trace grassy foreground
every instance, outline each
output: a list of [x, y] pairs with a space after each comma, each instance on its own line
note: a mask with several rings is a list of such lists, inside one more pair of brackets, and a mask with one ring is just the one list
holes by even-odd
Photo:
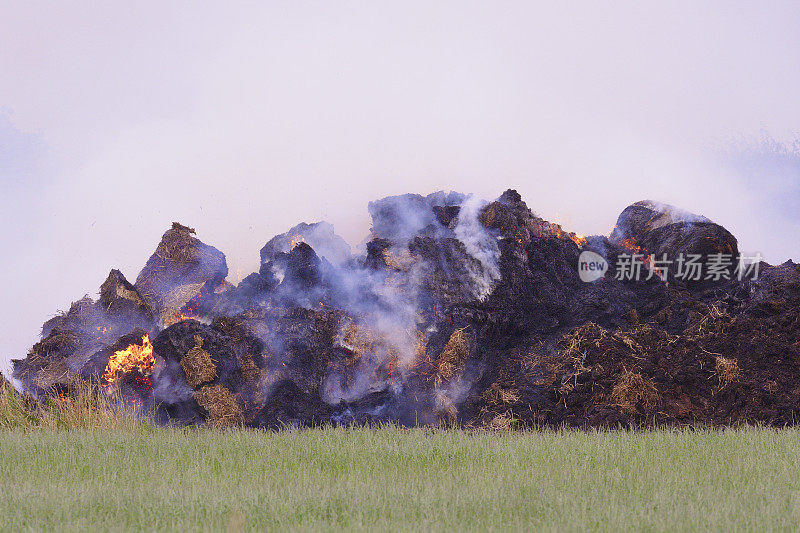
[[794, 430], [747, 429], [724, 431], [573, 432], [569, 431], [474, 433], [456, 430], [409, 430], [400, 428], [288, 430], [276, 433], [241, 430], [222, 431], [161, 429], [136, 425], [123, 429], [8, 429], [0, 431], [0, 528], [43, 530], [239, 530], [287, 528], [425, 529], [670, 530], [704, 529], [797, 530], [800, 523], [800, 431]]

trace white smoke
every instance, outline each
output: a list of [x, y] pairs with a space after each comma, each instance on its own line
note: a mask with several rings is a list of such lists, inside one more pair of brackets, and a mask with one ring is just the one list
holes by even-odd
[[651, 200], [636, 202], [641, 205], [661, 214], [659, 218], [651, 223], [653, 229], [676, 223], [687, 223], [692, 224], [700, 222], [705, 223], [712, 222], [704, 216], [692, 213], [684, 209], [667, 204]]
[[469, 268], [474, 284], [474, 294], [480, 300], [485, 299], [492, 291], [496, 283], [500, 278], [500, 270], [498, 264], [499, 251], [496, 240], [481, 223], [478, 218], [480, 211], [488, 203], [473, 195], [469, 195], [461, 205], [457, 224], [454, 231], [459, 241], [463, 243], [468, 254], [478, 261], [480, 268], [470, 264]]

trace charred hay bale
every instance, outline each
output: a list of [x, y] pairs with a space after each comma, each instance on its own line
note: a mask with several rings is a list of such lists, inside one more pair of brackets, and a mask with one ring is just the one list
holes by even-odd
[[217, 377], [217, 368], [215, 363], [210, 354], [202, 348], [203, 344], [203, 338], [199, 335], [195, 335], [195, 346], [188, 351], [185, 356], [181, 358], [180, 364], [186, 377], [187, 382], [192, 389], [197, 389], [199, 386], [209, 382]]
[[71, 331], [54, 330], [44, 339], [33, 346], [25, 359], [13, 360], [13, 376], [21, 381], [25, 387], [32, 387], [40, 392], [45, 392], [55, 384], [72, 382], [66, 360], [75, 353], [80, 343], [80, 336]]
[[[326, 308], [308, 309], [293, 306], [272, 321], [268, 333], [270, 337], [265, 348], [276, 356], [270, 361], [276, 366], [271, 367], [289, 375], [305, 390], [318, 388], [332, 369], [346, 357], [353, 355], [341, 343], [343, 324], [351, 320], [343, 311]], [[278, 339], [274, 345], [270, 339]]]
[[112, 315], [129, 314], [139, 314], [148, 319], [152, 318], [152, 314], [135, 288], [125, 277], [119, 270], [112, 269], [100, 288], [100, 296], [98, 303], [106, 312]]
[[[736, 238], [725, 228], [700, 215], [694, 214], [669, 205], [648, 201], [641, 201], [627, 207], [620, 215], [610, 237], [610, 241], [633, 253], [653, 254], [659, 259], [666, 255], [667, 259], [675, 262], [681, 255], [685, 258], [695, 254], [700, 255], [703, 263], [708, 262], [711, 254], [722, 254], [730, 256], [732, 265], [726, 270], [728, 276], [732, 276], [737, 263], [738, 245]], [[704, 283], [689, 282], [690, 287]], [[675, 270], [674, 264], [669, 270], [674, 274]]]
[[174, 222], [172, 228], [165, 233], [155, 251], [139, 274], [134, 287], [149, 308], [165, 322], [181, 310], [186, 303], [198, 294], [206, 282], [221, 282], [227, 276], [228, 270], [224, 254], [215, 248], [205, 244], [193, 236], [195, 230]]
[[331, 289], [325, 282], [327, 273], [332, 269], [331, 264], [318, 256], [310, 245], [304, 242], [298, 242], [288, 254], [282, 254], [274, 260], [261, 266], [261, 276], [273, 276], [278, 282], [274, 294], [274, 300], [281, 302], [283, 306], [288, 307], [295, 305], [307, 307], [318, 304], [324, 297], [324, 292]]
[[351, 254], [350, 247], [343, 238], [336, 234], [332, 225], [324, 221], [310, 224], [301, 223], [293, 227], [285, 233], [276, 236], [266, 243], [260, 251], [261, 265], [265, 265], [275, 260], [282, 254], [289, 253], [299, 242], [305, 242], [321, 257], [334, 264], [342, 264], [350, 258]]
[[232, 303], [237, 303], [246, 309], [250, 307], [255, 307], [260, 300], [262, 299], [277, 286], [279, 282], [274, 273], [268, 270], [264, 272], [258, 272], [252, 273], [247, 276], [233, 289], [227, 295], [227, 300]]
[[497, 369], [497, 380], [484, 391], [483, 400], [493, 404], [489, 396], [494, 394], [491, 389], [496, 389], [502, 393], [503, 398], [508, 398], [519, 395], [520, 388], [528, 384], [535, 384], [543, 376], [538, 364], [541, 359], [542, 345], [536, 346], [515, 348], [506, 353], [500, 360]]
[[448, 193], [438, 192], [424, 197], [417, 194], [408, 194], [393, 196], [370, 202], [368, 208], [372, 221], [371, 233], [373, 238], [386, 239], [394, 243], [404, 243], [427, 227], [437, 226], [441, 227], [433, 208], [437, 206], [447, 207], [460, 205], [464, 199], [464, 195], [452, 192]]
[[691, 254], [699, 254], [704, 258], [717, 253], [730, 255], [735, 263], [738, 252], [738, 241], [727, 229], [712, 222], [702, 223], [696, 222], [694, 223], [678, 223], [653, 229], [636, 241], [644, 249], [649, 251], [659, 257], [666, 253], [668, 258], [677, 258], [682, 255], [685, 257]]
[[639, 406], [646, 412], [651, 410], [659, 405], [661, 397], [653, 381], [636, 372], [624, 370], [615, 383], [610, 395], [608, 399], [626, 414], [631, 415], [635, 415]]
[[85, 296], [79, 300], [72, 303], [69, 310], [65, 313], [62, 313], [48, 320], [43, 324], [41, 336], [44, 338], [49, 336], [55, 330], [67, 331], [72, 330], [76, 331], [82, 329], [100, 320], [99, 314], [94, 302], [89, 296]]
[[63, 325], [65, 318], [66, 313], [60, 313], [45, 321], [42, 326], [40, 334], [41, 338], [45, 338], [49, 336], [55, 328], [64, 329]]
[[[73, 379], [72, 375], [65, 377], [62, 367], [54, 364], [62, 359], [70, 371], [76, 374], [87, 365], [95, 354], [119, 337], [137, 328], [148, 330], [153, 326], [152, 316], [135, 290], [119, 271], [112, 270], [100, 290], [100, 299], [96, 302], [87, 296], [73, 303], [67, 312], [48, 320], [42, 327], [43, 339], [34, 345], [25, 359], [14, 361], [14, 374], [26, 388], [33, 387], [35, 392], [47, 392], [47, 390], [36, 390], [43, 386], [67, 386]], [[37, 378], [35, 374], [41, 371], [45, 372]]]
[[244, 424], [244, 415], [242, 406], [240, 404], [240, 399], [228, 389], [220, 385], [208, 385], [195, 392], [194, 397], [197, 402], [206, 413], [206, 421], [209, 426], [216, 428], [225, 428], [229, 427], [240, 426]]
[[54, 331], [49, 336], [37, 343], [31, 348], [31, 352], [46, 360], [59, 359], [65, 358], [74, 353], [80, 343], [80, 338], [74, 331]]
[[245, 381], [250, 381], [259, 378], [261, 369], [266, 365], [264, 354], [264, 343], [254, 335], [245, 315], [239, 315], [234, 317], [224, 316], [217, 317], [211, 324], [212, 328], [225, 334], [230, 340], [233, 346]]
[[298, 288], [307, 289], [319, 284], [322, 279], [322, 261], [311, 246], [304, 242], [301, 242], [293, 247], [286, 258], [284, 278], [281, 284], [285, 286], [289, 286], [290, 291]]
[[212, 328], [225, 334], [232, 342], [241, 374], [244, 383], [252, 384], [259, 381], [266, 370], [261, 371], [266, 365], [263, 342], [255, 338], [245, 316], [240, 315], [235, 317], [223, 316], [218, 317], [211, 323]]
[[466, 335], [464, 332], [465, 327], [454, 331], [450, 337], [442, 352], [436, 361], [436, 374], [435, 385], [453, 380], [460, 372], [463, 368], [469, 354], [469, 346]]
[[616, 224], [611, 234], [611, 240], [617, 242], [629, 239], [638, 241], [654, 229], [674, 224], [687, 223], [707, 223], [711, 221], [705, 217], [688, 212], [670, 205], [657, 203], [647, 200], [642, 200], [626, 207], [619, 216]]
[[70, 388], [74, 383], [74, 376], [67, 365], [65, 360], [58, 360], [50, 363], [36, 372], [31, 383], [38, 391], [49, 391], [55, 388]]
[[244, 353], [253, 349], [253, 344], [246, 341], [237, 342], [219, 330], [194, 320], [185, 320], [169, 327], [164, 330], [152, 341], [156, 354], [163, 358], [168, 362], [175, 362], [174, 368], [170, 363], [169, 368], [178, 372], [172, 378], [182, 382], [186, 378], [180, 363], [187, 353], [197, 346], [196, 336], [200, 336], [203, 341], [201, 349], [209, 354], [216, 368], [217, 376], [213, 381], [224, 385], [234, 391], [238, 391], [242, 378], [237, 356], [237, 353]]
[[526, 246], [535, 238], [548, 238], [552, 237], [582, 245], [586, 243], [584, 238], [563, 230], [560, 225], [546, 221], [538, 217], [530, 210], [517, 191], [509, 189], [503, 193], [499, 199], [486, 205], [479, 214], [479, 221], [488, 228], [496, 229], [505, 237], [511, 239], [517, 243]]
[[632, 308], [627, 312], [623, 315], [628, 322], [631, 326], [637, 326], [640, 324], [640, 320], [637, 310]]
[[489, 262], [484, 263], [469, 253], [463, 242], [455, 238], [436, 238], [429, 236], [416, 236], [408, 243], [408, 250], [418, 267], [413, 270], [418, 276], [418, 285], [428, 293], [432, 299], [447, 307], [459, 304], [465, 304], [476, 299], [483, 299], [496, 287], [500, 272]]

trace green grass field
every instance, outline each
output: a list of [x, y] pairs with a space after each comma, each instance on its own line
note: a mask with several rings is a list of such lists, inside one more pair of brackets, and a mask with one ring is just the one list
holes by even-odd
[[145, 425], [122, 429], [8, 429], [0, 431], [0, 526], [5, 530], [239, 530], [288, 528], [299, 529], [414, 529], [677, 530], [799, 530], [800, 517], [800, 431], [757, 429], [718, 431], [572, 432], [476, 432], [393, 428], [289, 430], [273, 433], [245, 430], [228, 431], [157, 429]]

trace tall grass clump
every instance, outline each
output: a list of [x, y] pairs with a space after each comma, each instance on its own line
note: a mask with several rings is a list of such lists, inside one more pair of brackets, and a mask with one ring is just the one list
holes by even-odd
[[0, 375], [0, 430], [32, 427], [38, 424], [38, 417], [35, 407], [30, 399], [24, 397], [6, 380], [4, 376]]
[[151, 419], [130, 413], [121, 407], [122, 402], [118, 395], [108, 395], [98, 384], [86, 381], [77, 381], [69, 392], [55, 391], [38, 399], [26, 394], [20, 394], [4, 377], [0, 384], [0, 430], [28, 429], [132, 429], [139, 424], [152, 425]]

